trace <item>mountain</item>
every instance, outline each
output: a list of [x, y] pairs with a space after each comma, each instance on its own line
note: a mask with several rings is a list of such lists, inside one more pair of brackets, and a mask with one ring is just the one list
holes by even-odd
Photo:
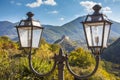
[[119, 23], [115, 21], [111, 20], [112, 24], [113, 23], [111, 27], [110, 38], [116, 38], [116, 39], [120, 37], [120, 23]]
[[[47, 41], [52, 43], [63, 36], [64, 35], [71, 37], [69, 38], [76, 41], [77, 41], [81, 43], [86, 43], [85, 40], [84, 36], [83, 27], [81, 23], [79, 23], [85, 20], [85, 16], [81, 16], [83, 17], [78, 17], [78, 18], [72, 21], [61, 26], [56, 26], [48, 28], [47, 27], [44, 31], [45, 34], [42, 35], [47, 39], [49, 39]], [[110, 39], [109, 41], [115, 40], [120, 37], [120, 30], [119, 32], [120, 28], [120, 23], [116, 22], [111, 20], [112, 24], [113, 23], [111, 28]]]
[[[44, 25], [41, 25], [46, 28], [44, 29], [42, 37], [46, 39], [47, 42], [52, 43], [53, 43], [58, 40], [62, 38], [61, 37], [64, 35], [67, 36], [73, 41], [77, 43], [77, 44], [84, 45], [86, 44], [84, 35], [83, 28], [82, 24], [80, 22], [84, 21], [85, 17], [86, 16], [81, 16], [83, 17], [79, 17], [72, 21], [61, 26]], [[119, 58], [120, 56], [120, 49], [119, 51], [120, 47], [120, 23], [116, 22], [112, 20], [110, 21], [113, 23], [111, 29], [110, 37], [109, 39], [109, 43], [114, 43], [112, 44], [108, 47], [108, 48], [104, 50], [104, 55], [102, 57], [107, 60], [110, 61], [112, 61], [118, 63], [120, 62]], [[6, 21], [0, 21], [0, 36], [1, 36], [5, 35], [10, 37], [13, 40], [18, 40], [16, 30], [14, 26], [19, 23], [13, 23]], [[67, 47], [73, 46], [71, 47], [72, 48], [68, 50], [72, 50], [74, 47], [74, 45], [71, 45], [71, 41], [70, 43], [68, 39], [67, 41], [62, 42], [65, 43], [63, 44], [67, 43]], [[119, 39], [116, 41], [114, 40]], [[114, 41], [116, 42], [113, 42]]]
[[72, 41], [68, 36], [63, 35], [62, 37], [54, 42], [54, 44], [58, 44], [62, 46], [62, 47], [65, 51], [69, 52], [73, 50], [79, 46], [75, 43], [77, 42]]
[[120, 64], [120, 39], [119, 37], [116, 41], [109, 46], [107, 47], [109, 48], [105, 49], [103, 53], [102, 54], [102, 58], [108, 61], [115, 63]]
[[16, 30], [14, 26], [15, 26], [15, 23], [12, 23], [8, 21], [0, 21], [0, 29], [1, 27], [0, 32], [0, 36], [1, 36], [5, 35], [10, 37], [12, 39], [16, 38], [17, 34], [16, 36]]
[[[42, 37], [43, 37], [45, 38], [47, 42], [52, 43], [53, 43], [57, 40], [59, 39], [64, 35], [69, 36], [71, 40], [76, 41], [82, 44], [85, 44], [86, 43], [85, 40], [84, 36], [83, 27], [81, 23], [80, 22], [84, 21], [86, 17], [84, 16], [80, 17], [79, 17], [72, 21], [61, 26], [44, 25], [41, 25], [46, 28], [44, 29]], [[17, 37], [16, 30], [14, 27], [17, 23], [13, 23], [6, 21], [0, 21], [0, 29], [1, 27], [0, 32], [0, 36], [6, 35], [10, 37], [10, 38], [14, 40], [18, 39], [15, 37]], [[119, 32], [120, 28], [120, 23], [116, 22], [111, 20], [113, 24], [112, 25], [110, 37], [110, 41], [114, 40], [120, 37], [120, 30]]]

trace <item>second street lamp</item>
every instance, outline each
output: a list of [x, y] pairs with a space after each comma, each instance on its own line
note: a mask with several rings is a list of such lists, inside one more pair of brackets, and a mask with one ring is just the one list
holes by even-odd
[[56, 66], [58, 66], [58, 80], [64, 80], [64, 66], [66, 63], [66, 66], [69, 72], [76, 78], [80, 79], [84, 79], [92, 76], [93, 75], [94, 75], [98, 68], [99, 62], [99, 55], [101, 52], [103, 48], [107, 47], [107, 43], [110, 31], [110, 27], [112, 23], [107, 19], [105, 15], [99, 13], [99, 11], [101, 8], [101, 6], [97, 5], [96, 4], [93, 8], [95, 12], [91, 15], [87, 15], [87, 16], [84, 22], [82, 22], [84, 30], [87, 43], [89, 50], [90, 48], [94, 56], [96, 63], [95, 67], [93, 71], [91, 71], [91, 73], [87, 75], [81, 75], [81, 76], [74, 73], [70, 67], [68, 59], [69, 57], [63, 53], [62, 49], [60, 47], [59, 54], [57, 55], [55, 54], [53, 58], [54, 62], [52, 69], [48, 72], [44, 74], [37, 72], [32, 65], [32, 48], [38, 48], [40, 43], [40, 40], [43, 29], [38, 21], [32, 19], [33, 14], [32, 12], [28, 12], [27, 14], [28, 18], [25, 20], [21, 20], [19, 25], [17, 26], [16, 26], [20, 43], [21, 48], [26, 49], [24, 48], [28, 48], [30, 51], [29, 50], [29, 55], [28, 57], [30, 70], [36, 75], [39, 77], [43, 77], [49, 75], [55, 70]]
[[88, 48], [92, 50], [92, 52], [96, 54], [96, 53], [98, 54], [102, 52], [102, 49], [107, 47], [108, 38], [110, 33], [111, 25], [112, 24], [109, 20], [108, 18], [107, 20], [107, 16], [103, 15], [105, 14], [99, 13], [99, 12], [101, 8], [101, 7], [100, 5], [96, 5], [93, 7], [94, 13], [91, 15], [87, 15], [87, 16], [84, 22], [82, 22], [83, 24], [84, 31], [88, 47]]

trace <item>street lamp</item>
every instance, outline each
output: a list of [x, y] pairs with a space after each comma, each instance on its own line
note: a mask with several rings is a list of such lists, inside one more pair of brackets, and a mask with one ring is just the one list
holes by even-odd
[[92, 76], [97, 71], [99, 63], [99, 54], [102, 49], [107, 46], [107, 42], [110, 31], [110, 27], [111, 23], [104, 15], [99, 13], [99, 11], [101, 7], [99, 5], [95, 5], [93, 8], [95, 12], [91, 15], [87, 15], [86, 20], [83, 22], [82, 23], [83, 25], [86, 38], [88, 47], [89, 48], [91, 49], [95, 56], [94, 55], [96, 63], [94, 70], [89, 74], [87, 75], [82, 75], [80, 76], [74, 73], [70, 67], [68, 60], [68, 56], [64, 54], [61, 48], [60, 48], [58, 56], [56, 53], [52, 59], [54, 60], [54, 63], [52, 69], [48, 72], [44, 74], [40, 73], [39, 73], [33, 68], [32, 64], [32, 60], [31, 55], [33, 47], [34, 48], [38, 48], [39, 46], [41, 36], [43, 29], [43, 28], [38, 21], [32, 19], [33, 14], [32, 12], [28, 12], [27, 14], [28, 18], [25, 20], [21, 20], [18, 26], [16, 26], [20, 43], [21, 48], [25, 49], [26, 48], [30, 49], [29, 55], [28, 57], [30, 70], [39, 77], [43, 77], [49, 75], [55, 70], [56, 66], [58, 66], [58, 80], [64, 80], [64, 66], [66, 63], [66, 66], [69, 72], [76, 78], [80, 79], [84, 79]]
[[39, 21], [35, 20], [34, 20], [31, 18], [35, 15], [33, 13], [29, 12], [27, 14], [28, 18], [25, 20], [21, 20], [18, 26], [16, 26], [17, 30], [20, 43], [20, 47], [23, 48], [38, 48], [40, 43], [41, 36], [43, 29], [43, 27], [41, 26]]
[[101, 13], [99, 13], [99, 11], [101, 8], [101, 6], [100, 5], [96, 5], [93, 7], [94, 13], [91, 15], [87, 15], [87, 16], [84, 22], [82, 22], [84, 30], [85, 36], [87, 43], [88, 48], [91, 49], [94, 54], [100, 54], [102, 52], [103, 48], [106, 48], [107, 47], [107, 43], [110, 32], [111, 24], [112, 24], [107, 18], [107, 16]]

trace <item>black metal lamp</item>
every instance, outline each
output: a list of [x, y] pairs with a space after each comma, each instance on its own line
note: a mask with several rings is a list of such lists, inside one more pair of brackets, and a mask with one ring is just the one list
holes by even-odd
[[93, 7], [94, 13], [91, 15], [87, 15], [87, 16], [84, 22], [82, 22], [83, 24], [84, 31], [88, 47], [89, 48], [95, 53], [96, 51], [100, 53], [101, 50], [102, 52], [102, 49], [107, 47], [108, 38], [110, 33], [111, 25], [112, 24], [109, 20], [108, 18], [107, 20], [107, 16], [103, 15], [105, 14], [99, 13], [99, 12], [101, 8], [101, 7], [100, 5], [96, 5]]
[[55, 54], [53, 58], [54, 62], [52, 69], [46, 73], [40, 73], [36, 71], [32, 65], [32, 57], [31, 52], [32, 54], [32, 48], [38, 48], [39, 46], [41, 35], [43, 28], [38, 21], [36, 21], [32, 19], [33, 13], [29, 12], [27, 13], [28, 17], [28, 19], [26, 20], [21, 20], [19, 25], [17, 26], [16, 26], [18, 34], [21, 47], [26, 48], [30, 48], [29, 56], [28, 57], [30, 70], [39, 77], [41, 77], [49, 75], [55, 70], [56, 66], [58, 66], [58, 80], [64, 80], [64, 64], [66, 64], [66, 66], [69, 72], [76, 78], [81, 79], [85, 79], [89, 77], [90, 77], [95, 74], [98, 68], [99, 64], [99, 60], [100, 58], [99, 53], [101, 53], [100, 51], [105, 47], [107, 47], [108, 36], [109, 36], [111, 24], [112, 24], [106, 17], [105, 15], [99, 13], [99, 11], [101, 8], [101, 6], [97, 5], [96, 4], [93, 8], [95, 12], [91, 15], [87, 15], [87, 16], [84, 22], [82, 22], [83, 24], [85, 35], [87, 41], [88, 49], [89, 47], [92, 51], [92, 52], [96, 54], [94, 57], [96, 62], [95, 68], [91, 72], [90, 74], [86, 75], [81, 75], [81, 76], [74, 73], [71, 68], [69, 64], [68, 58], [69, 58], [68, 56], [64, 54], [61, 48], [60, 47], [59, 54]]
[[40, 43], [41, 33], [42, 35], [43, 28], [40, 23], [39, 21], [35, 20], [34, 20], [31, 18], [35, 15], [31, 12], [28, 12], [27, 14], [28, 18], [25, 20], [21, 20], [18, 26], [16, 26], [19, 39], [21, 48], [38, 48]]

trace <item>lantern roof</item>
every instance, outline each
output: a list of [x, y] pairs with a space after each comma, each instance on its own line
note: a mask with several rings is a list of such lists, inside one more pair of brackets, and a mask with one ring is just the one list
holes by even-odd
[[95, 7], [94, 5], [92, 9], [94, 10], [93, 14], [90, 15], [90, 14], [87, 15], [85, 21], [81, 22], [84, 23], [89, 23], [102, 22], [106, 22], [112, 24], [111, 22], [107, 17], [107, 16], [101, 13], [100, 12], [100, 11], [102, 7], [100, 5], [96, 4]]
[[29, 12], [26, 14], [28, 17], [28, 18], [24, 20], [21, 20], [18, 26], [15, 27], [34, 27], [43, 29], [42, 24], [41, 26], [40, 21], [36, 20], [35, 21], [32, 17], [35, 15], [31, 12]]

